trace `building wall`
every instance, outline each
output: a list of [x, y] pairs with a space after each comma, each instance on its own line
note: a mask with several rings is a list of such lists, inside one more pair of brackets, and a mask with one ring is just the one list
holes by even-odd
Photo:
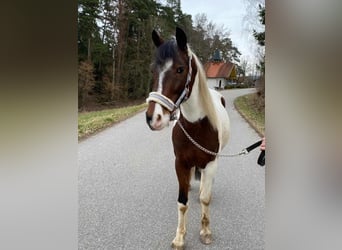
[[221, 79], [221, 88], [224, 88], [226, 84], [226, 80], [223, 78], [207, 78], [207, 81], [208, 87], [214, 89], [219, 87], [219, 82]]

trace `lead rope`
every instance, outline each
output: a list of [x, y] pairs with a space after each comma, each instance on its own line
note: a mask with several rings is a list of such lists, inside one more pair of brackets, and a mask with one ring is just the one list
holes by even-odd
[[247, 154], [252, 150], [257, 147], [261, 145], [261, 141], [259, 141], [248, 147], [244, 149], [240, 152], [235, 154], [222, 154], [215, 152], [209, 150], [205, 148], [195, 141], [187, 132], [179, 120], [177, 120], [177, 123], [180, 127], [188, 139], [199, 149], [208, 154], [219, 157], [234, 157]]

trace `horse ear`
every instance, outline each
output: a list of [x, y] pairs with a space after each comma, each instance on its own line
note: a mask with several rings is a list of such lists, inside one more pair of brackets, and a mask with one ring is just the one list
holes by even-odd
[[159, 35], [157, 31], [153, 30], [152, 33], [152, 39], [154, 43], [157, 48], [162, 44], [163, 44], [164, 41], [163, 40]]
[[179, 48], [180, 49], [184, 51], [188, 50], [187, 49], [187, 38], [185, 33], [181, 28], [177, 27], [176, 28], [176, 36], [177, 44]]

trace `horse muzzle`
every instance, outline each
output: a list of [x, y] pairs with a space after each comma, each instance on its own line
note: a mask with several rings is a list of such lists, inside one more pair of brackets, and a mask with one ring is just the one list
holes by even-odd
[[174, 103], [170, 99], [163, 95], [159, 93], [155, 92], [151, 92], [146, 100], [148, 104], [148, 108], [146, 112], [146, 121], [151, 130], [161, 130], [167, 126], [169, 125], [171, 114], [175, 107]]
[[153, 102], [149, 102], [149, 104], [148, 108], [146, 112], [146, 121], [151, 130], [161, 130], [169, 125], [170, 119], [170, 115], [169, 111], [164, 110], [160, 104]]

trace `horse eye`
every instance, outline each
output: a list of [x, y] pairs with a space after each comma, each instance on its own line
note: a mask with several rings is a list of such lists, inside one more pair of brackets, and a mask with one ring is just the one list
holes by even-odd
[[178, 67], [177, 69], [177, 73], [182, 73], [184, 71], [184, 67]]

